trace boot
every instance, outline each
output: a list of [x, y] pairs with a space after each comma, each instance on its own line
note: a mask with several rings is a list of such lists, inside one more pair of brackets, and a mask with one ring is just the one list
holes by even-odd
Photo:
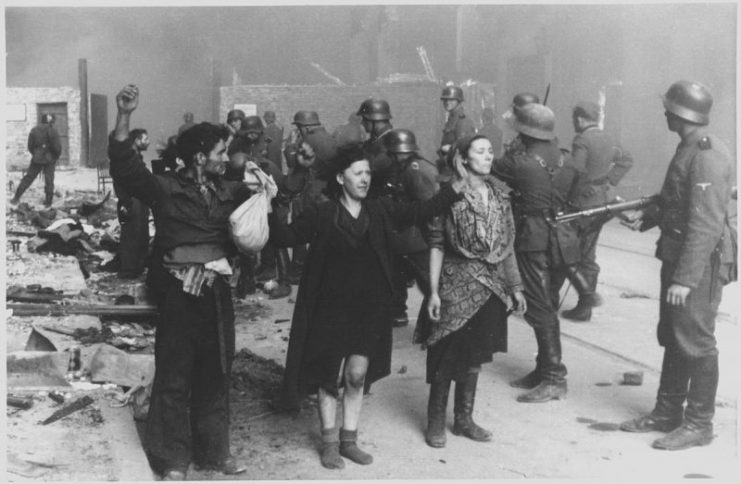
[[349, 459], [356, 463], [363, 465], [370, 465], [373, 461], [373, 457], [369, 454], [359, 449], [357, 445], [357, 430], [350, 431], [343, 428], [340, 431], [340, 443], [339, 452], [341, 456]]
[[454, 407], [454, 421], [453, 434], [465, 436], [475, 441], [483, 442], [490, 441], [492, 437], [492, 432], [482, 428], [475, 423], [472, 418], [477, 383], [478, 377], [478, 373], [469, 372], [460, 380], [456, 381]]
[[509, 386], [516, 388], [531, 389], [535, 387], [541, 383], [542, 379], [540, 375], [537, 367], [535, 369], [523, 377], [509, 382]]
[[567, 319], [580, 322], [585, 322], [591, 320], [592, 307], [596, 306], [595, 292], [586, 279], [573, 265], [568, 270], [568, 277], [571, 283], [579, 295], [578, 303], [573, 309], [562, 311], [562, 316]]
[[561, 359], [560, 326], [557, 320], [555, 325], [535, 329], [536, 337], [538, 344], [538, 354], [543, 356], [542, 381], [530, 391], [517, 397], [517, 401], [527, 403], [537, 403], [564, 398], [567, 392], [567, 385], [565, 377], [567, 373], [566, 367], [562, 364]]
[[269, 299], [277, 299], [286, 297], [290, 295], [292, 290], [290, 282], [288, 280], [288, 273], [289, 257], [287, 249], [281, 248], [276, 250], [276, 259], [278, 276], [277, 281], [277, 286], [270, 290], [269, 295]]
[[445, 447], [446, 441], [446, 419], [447, 405], [451, 381], [448, 379], [436, 379], [431, 383], [428, 404], [428, 423], [425, 435], [425, 440], [428, 445], [434, 448], [440, 448]]
[[713, 426], [712, 421], [715, 411], [715, 400], [717, 389], [719, 373], [718, 368], [718, 354], [694, 359], [690, 363], [690, 379], [689, 392], [687, 398], [687, 407], [682, 425], [662, 438], [653, 442], [652, 446], [657, 449], [670, 450], [679, 450], [697, 446], [709, 445], [713, 439]]
[[44, 206], [47, 207], [51, 207], [53, 199], [53, 192], [51, 193], [46, 193], [45, 196]]
[[268, 242], [261, 251], [260, 256], [260, 267], [256, 277], [257, 282], [264, 282], [276, 279], [276, 250], [270, 242]]
[[340, 455], [339, 450], [340, 445], [336, 426], [329, 429], [322, 429], [321, 463], [325, 468], [332, 469], [344, 469], [344, 461]]
[[648, 414], [622, 423], [619, 428], [623, 431], [641, 433], [653, 431], [671, 432], [682, 424], [683, 416], [683, 404], [687, 396], [687, 388], [689, 380], [689, 370], [687, 360], [673, 350], [666, 349], [664, 353], [660, 382], [654, 409]]

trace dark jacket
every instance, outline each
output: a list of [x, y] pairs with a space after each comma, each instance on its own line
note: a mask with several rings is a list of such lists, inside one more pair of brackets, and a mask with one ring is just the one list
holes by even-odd
[[51, 124], [42, 123], [32, 128], [29, 134], [27, 145], [28, 150], [32, 156], [31, 162], [40, 165], [50, 164], [56, 162], [62, 153], [62, 148], [60, 138], [55, 128]]
[[394, 128], [391, 127], [376, 137], [370, 138], [363, 143], [363, 151], [369, 162], [372, 174], [371, 187], [368, 195], [369, 199], [387, 195], [393, 195], [394, 164], [387, 152], [384, 139]]
[[[284, 149], [284, 153], [289, 172], [286, 181], [286, 185], [291, 192], [295, 194], [302, 193], [307, 200], [317, 200], [323, 197], [322, 192], [327, 183], [324, 179], [328, 176], [329, 167], [336, 156], [338, 147], [336, 141], [326, 130], [322, 125], [310, 129], [298, 144], [287, 143]], [[301, 141], [307, 144], [314, 150], [315, 160], [312, 166], [306, 167], [299, 164], [298, 157]]]
[[696, 287], [713, 254], [720, 255], [722, 264], [728, 264], [734, 259], [730, 244], [730, 229], [726, 223], [730, 199], [731, 187], [735, 179], [730, 154], [724, 143], [718, 138], [708, 133], [704, 127], [680, 142], [668, 169], [660, 194], [659, 211], [646, 219], [643, 229], [657, 223], [662, 231], [657, 244], [656, 255], [661, 261], [677, 265], [671, 281], [690, 288]]
[[[437, 180], [438, 176], [438, 171], [435, 164], [415, 154], [412, 158], [408, 160], [395, 176], [394, 184], [396, 190], [395, 199], [403, 202], [423, 201], [432, 198], [439, 188]], [[425, 238], [426, 226], [415, 225], [402, 228], [398, 231], [399, 240], [395, 252], [401, 254], [409, 254], [424, 251], [428, 249]]]
[[[326, 259], [332, 255], [328, 250], [328, 237], [338, 209], [338, 201], [332, 200], [321, 204], [308, 206], [289, 226], [279, 223], [274, 214], [270, 214], [270, 240], [278, 247], [288, 247], [309, 243], [309, 250], [299, 286], [291, 327], [281, 399], [281, 405], [288, 409], [298, 409], [304, 392], [301, 386], [301, 371], [304, 348], [310, 329], [309, 325], [322, 280], [322, 268]], [[391, 292], [393, 287], [391, 246], [394, 226], [422, 222], [443, 211], [461, 197], [446, 185], [434, 198], [422, 203], [407, 204], [393, 201], [387, 197], [375, 200], [365, 200], [363, 204], [370, 218], [369, 234], [370, 243], [377, 255]], [[389, 374], [391, 353], [390, 346], [381, 361], [374, 362], [366, 378], [371, 383]]]
[[111, 137], [109, 141], [108, 154], [110, 161], [110, 172], [113, 180], [132, 196], [140, 200], [152, 209], [156, 231], [153, 244], [153, 258], [147, 278], [148, 285], [161, 289], [158, 285], [162, 284], [169, 279], [161, 266], [162, 258], [167, 251], [179, 246], [203, 243], [212, 244], [223, 247], [225, 253], [234, 253], [235, 249], [229, 234], [229, 215], [244, 201], [250, 196], [251, 192], [244, 183], [220, 180], [215, 183], [216, 189], [213, 203], [209, 206], [194, 180], [184, 177], [181, 171], [169, 171], [162, 175], [154, 175], [142, 164], [138, 162], [137, 154], [128, 141], [120, 142]]
[[267, 144], [267, 158], [277, 166], [282, 168], [282, 146], [284, 131], [283, 127], [274, 123], [265, 125], [264, 131], [266, 138], [271, 141]]
[[614, 141], [613, 137], [593, 125], [575, 136], [572, 146], [572, 157], [574, 165], [579, 174], [575, 185], [569, 198], [571, 204], [578, 209], [583, 209], [603, 205], [611, 201], [612, 197], [609, 192], [609, 187], [617, 185], [633, 165], [633, 160], [629, 153], [622, 150]]
[[454, 145], [457, 140], [467, 137], [472, 136], [476, 134], [476, 129], [472, 120], [466, 116], [462, 104], [459, 104], [454, 110], [448, 113], [448, 117], [443, 129], [443, 133], [441, 141], [441, 146], [446, 145]]
[[554, 240], [558, 242], [558, 248], [565, 263], [574, 263], [580, 259], [576, 229], [568, 223], [554, 224], [550, 219], [557, 213], [566, 209], [567, 196], [574, 184], [576, 172], [570, 157], [558, 148], [558, 139], [548, 142], [539, 142], [532, 146], [529, 151], [508, 151], [503, 158], [495, 160], [492, 167], [492, 174], [507, 183], [513, 190], [513, 209], [517, 233], [514, 249], [518, 252], [547, 251]]

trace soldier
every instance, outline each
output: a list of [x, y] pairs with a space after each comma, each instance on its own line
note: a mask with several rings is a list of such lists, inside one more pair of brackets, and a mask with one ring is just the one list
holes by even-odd
[[503, 145], [503, 132], [494, 122], [494, 110], [490, 107], [486, 106], [482, 111], [482, 124], [477, 133], [484, 136], [491, 142], [495, 157], [495, 158], [501, 156]]
[[531, 103], [515, 111], [516, 116], [512, 124], [519, 134], [522, 151], [510, 151], [502, 158], [494, 161], [492, 173], [507, 183], [514, 191], [512, 200], [517, 234], [515, 244], [517, 259], [524, 286], [527, 308], [524, 318], [534, 328], [538, 349], [535, 370], [524, 377], [509, 383], [515, 387], [532, 389], [516, 398], [521, 402], [543, 402], [564, 397], [567, 393], [566, 368], [562, 361], [559, 321], [557, 311], [559, 292], [571, 264], [575, 263], [579, 257], [576, 232], [569, 224], [556, 224], [552, 222], [553, 215], [564, 208], [567, 196], [573, 185], [576, 172], [569, 157], [560, 150], [554, 132], [555, 118], [551, 109], [539, 104]]
[[621, 429], [630, 432], [662, 431], [670, 433], [652, 443], [653, 448], [675, 450], [710, 444], [713, 438], [713, 420], [719, 374], [714, 321], [722, 294], [722, 284], [728, 282], [728, 270], [734, 259], [728, 213], [733, 178], [733, 168], [728, 147], [707, 129], [712, 102], [711, 94], [706, 87], [696, 82], [678, 81], [670, 86], [663, 99], [668, 129], [678, 134], [681, 140], [668, 168], [658, 205], [651, 210], [638, 211], [631, 216], [632, 228], [643, 230], [658, 225], [661, 231], [656, 255], [662, 261], [660, 313], [657, 333], [659, 344], [664, 347], [662, 370], [654, 410], [649, 414], [621, 424]]
[[62, 148], [59, 136], [53, 125], [56, 117], [52, 114], [44, 114], [39, 124], [33, 128], [29, 134], [27, 147], [32, 156], [30, 165], [20, 182], [15, 194], [10, 203], [14, 205], [18, 204], [22, 195], [30, 186], [42, 170], [44, 174], [45, 184], [45, 198], [44, 205], [49, 208], [53, 202], [55, 165], [62, 152]]
[[264, 131], [266, 138], [270, 140], [267, 146], [267, 158], [283, 171], [283, 166], [282, 145], [284, 134], [284, 127], [276, 123], [276, 114], [274, 111], [268, 110], [264, 112], [263, 118], [264, 118], [266, 124]]
[[179, 135], [186, 130], [194, 126], [195, 125], [194, 118], [194, 114], [191, 112], [185, 112], [183, 116], [183, 124], [179, 126], [177, 133]]
[[[227, 173], [227, 179], [234, 180], [243, 179], [245, 161], [253, 161], [266, 173], [272, 175], [277, 183], [282, 184], [281, 180], [283, 176], [280, 164], [276, 164], [267, 158], [268, 147], [273, 141], [264, 136], [264, 127], [260, 116], [247, 116], [242, 123], [242, 129], [229, 146], [228, 150], [231, 160]], [[269, 299], [276, 299], [287, 297], [291, 292], [291, 285], [288, 279], [288, 270], [289, 258], [287, 249], [276, 250], [272, 243], [268, 242], [261, 252], [260, 268], [255, 278], [257, 282], [265, 282], [270, 280], [277, 279], [277, 285], [268, 291]], [[253, 283], [241, 277], [252, 277], [253, 271], [249, 265], [255, 262], [250, 255], [240, 255], [240, 266], [242, 270], [238, 287], [238, 293], [241, 298], [252, 292]], [[287, 219], [288, 209], [287, 201], [279, 196], [276, 206], [278, 216]], [[236, 154], [243, 153], [247, 158], [239, 157], [235, 163]], [[237, 171], [236, 177], [233, 171]]]
[[332, 135], [339, 147], [348, 144], [357, 144], [362, 143], [365, 139], [365, 132], [361, 124], [363, 118], [353, 111], [349, 116], [346, 124], [337, 127]]
[[[630, 154], [624, 151], [614, 142], [613, 138], [599, 127], [600, 107], [592, 102], [579, 102], [572, 111], [572, 120], [576, 134], [572, 146], [572, 158], [579, 173], [576, 184], [569, 197], [569, 205], [577, 210], [582, 210], [606, 204], [613, 199], [611, 188], [617, 185], [634, 164]], [[596, 290], [600, 266], [595, 262], [597, 241], [603, 225], [609, 220], [610, 216], [585, 218], [577, 222], [579, 233], [581, 258], [569, 279], [579, 295], [578, 304], [573, 308], [562, 312], [563, 317], [576, 321], [587, 321], [591, 319], [592, 307], [600, 305], [602, 301]]]
[[384, 100], [369, 98], [362, 103], [357, 113], [362, 119], [361, 123], [369, 138], [364, 142], [363, 147], [371, 167], [372, 174], [371, 187], [368, 196], [369, 200], [381, 196], [393, 194], [394, 190], [390, 182], [393, 175], [393, 163], [386, 151], [386, 147], [383, 138], [394, 129], [390, 122], [391, 116], [389, 103]]
[[227, 149], [238, 134], [242, 130], [242, 125], [246, 116], [242, 110], [236, 109], [234, 110], [230, 110], [227, 114], [227, 118], [225, 126], [229, 130], [230, 136], [227, 142]]
[[[327, 199], [324, 193], [326, 186], [326, 173], [331, 162], [337, 154], [337, 143], [321, 123], [316, 112], [302, 110], [295, 113], [293, 123], [295, 127], [285, 144], [284, 153], [288, 170], [286, 184], [293, 198], [291, 204], [291, 216], [293, 220], [300, 215], [307, 205], [321, 202]], [[289, 281], [293, 284], [298, 284], [302, 274], [303, 263], [306, 253], [306, 245], [293, 247], [293, 256], [289, 269]]]
[[[438, 190], [437, 179], [438, 173], [434, 164], [420, 156], [414, 132], [404, 129], [394, 129], [383, 138], [388, 155], [394, 163], [394, 176], [392, 182], [396, 190], [394, 198], [401, 201], [422, 201], [430, 199]], [[425, 296], [418, 318], [418, 329], [426, 319], [426, 305], [429, 292], [429, 250], [420, 226], [414, 225], [397, 232], [398, 237], [395, 249], [395, 267], [402, 269], [393, 274], [395, 279], [394, 284], [397, 289], [391, 300], [398, 318], [393, 321], [395, 327], [408, 325], [408, 319], [406, 315], [407, 281], [411, 276], [416, 280], [420, 290]]]
[[443, 132], [440, 149], [438, 151], [439, 158], [437, 167], [440, 173], [447, 177], [450, 175], [452, 148], [459, 139], [465, 138], [476, 134], [476, 129], [471, 119], [466, 116], [462, 104], [464, 100], [463, 92], [461, 88], [456, 86], [446, 86], [442, 91], [440, 99], [447, 114], [446, 122], [443, 128]]
[[[527, 92], [523, 92], [514, 96], [511, 106], [502, 116], [502, 118], [508, 126], [514, 130], [512, 124], [515, 119], [516, 113], [523, 107], [532, 103], [540, 103], [539, 97], [535, 94]], [[523, 148], [520, 142], [519, 136], [515, 136], [513, 139], [504, 143], [504, 148], [505, 152], [510, 151], [521, 151]]]

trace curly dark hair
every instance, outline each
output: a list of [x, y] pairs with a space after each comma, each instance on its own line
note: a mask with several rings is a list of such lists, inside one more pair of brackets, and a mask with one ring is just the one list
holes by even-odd
[[219, 141], [226, 141], [229, 136], [229, 130], [224, 126], [206, 122], [201, 122], [184, 131], [177, 137], [176, 144], [177, 154], [187, 167], [192, 164], [197, 153], [203, 153], [207, 155], [211, 152]]

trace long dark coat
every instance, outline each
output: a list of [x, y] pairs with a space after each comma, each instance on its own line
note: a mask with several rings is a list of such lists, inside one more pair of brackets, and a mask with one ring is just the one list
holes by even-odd
[[[300, 402], [305, 390], [302, 386], [302, 361], [309, 332], [311, 319], [321, 284], [322, 268], [326, 259], [332, 255], [329, 251], [329, 236], [339, 208], [339, 201], [331, 200], [318, 205], [311, 205], [290, 225], [281, 224], [272, 213], [270, 217], [270, 240], [278, 246], [293, 246], [310, 243], [309, 249], [298, 291], [292, 322], [283, 385], [278, 404], [285, 409], [292, 410], [300, 409]], [[377, 256], [391, 293], [393, 289], [391, 248], [394, 236], [393, 227], [424, 222], [433, 216], [441, 213], [460, 197], [447, 184], [437, 195], [428, 201], [411, 203], [395, 202], [388, 197], [363, 201], [363, 209], [367, 211], [370, 221], [369, 229], [370, 244]], [[367, 383], [372, 383], [390, 374], [392, 340], [389, 338], [387, 346], [372, 359], [366, 377]]]

